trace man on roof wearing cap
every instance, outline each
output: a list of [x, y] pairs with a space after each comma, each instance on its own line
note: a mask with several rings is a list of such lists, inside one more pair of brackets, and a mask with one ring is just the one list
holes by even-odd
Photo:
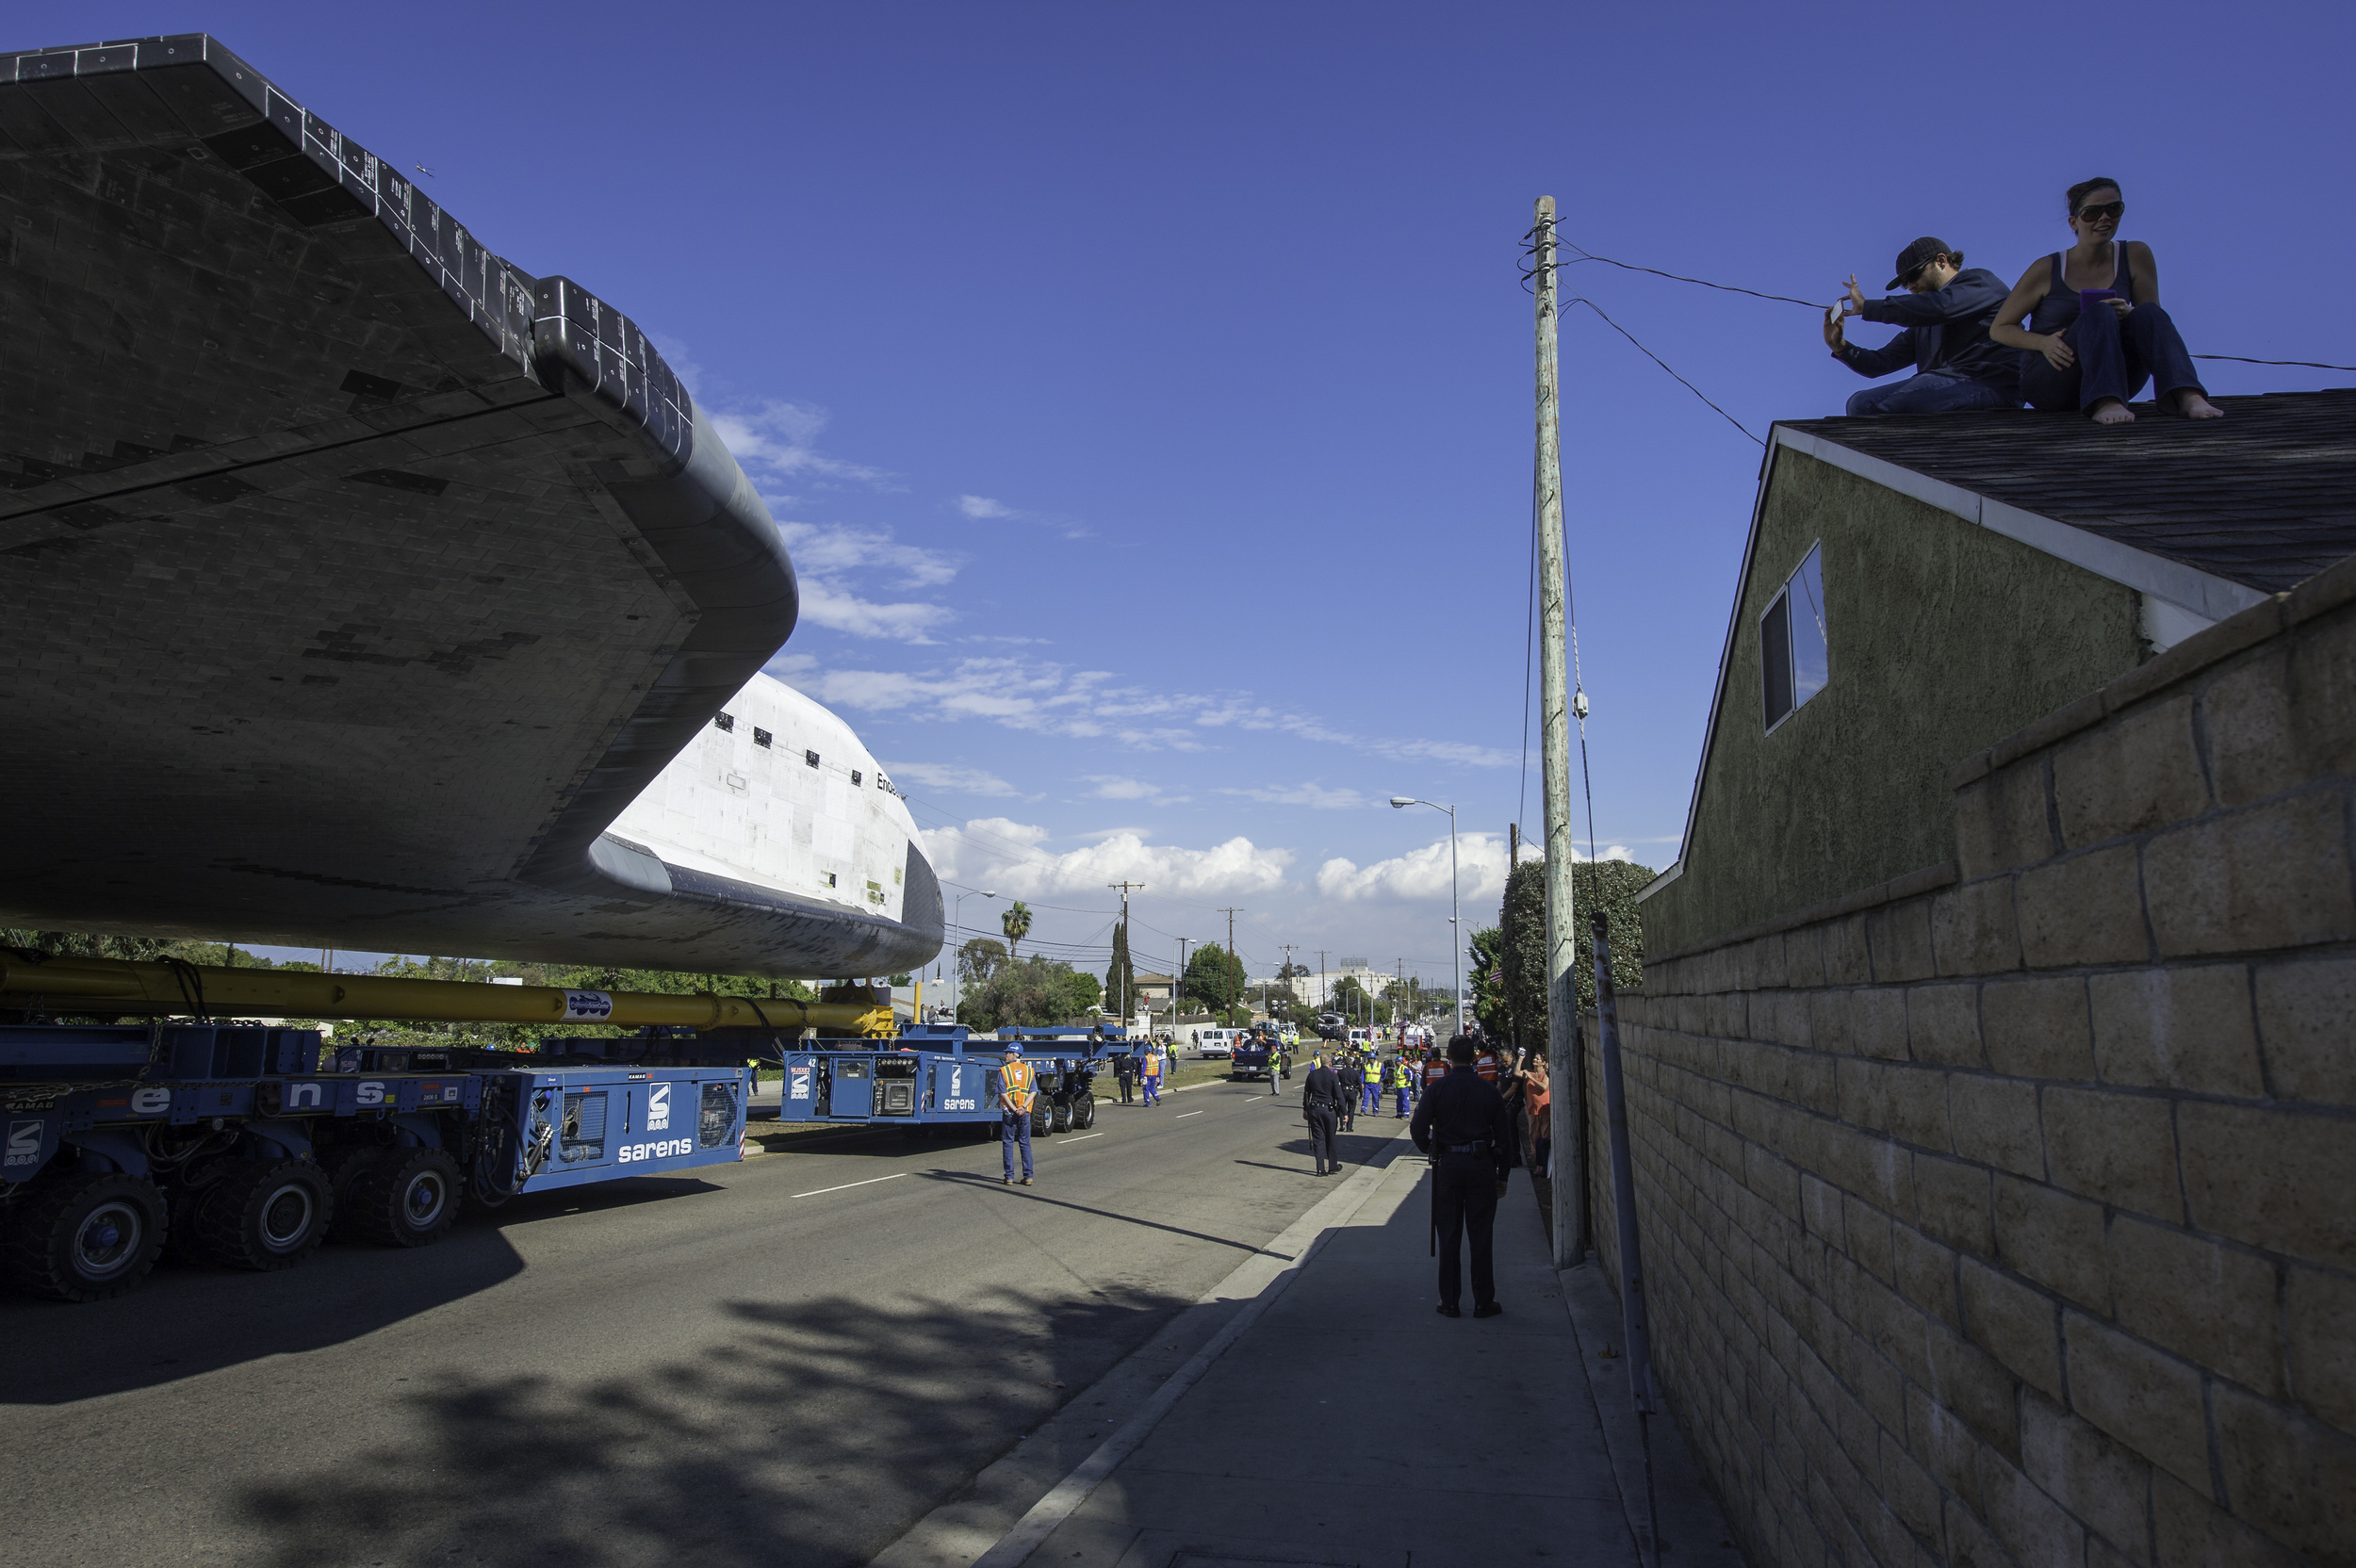
[[1004, 1154], [1004, 1185], [1015, 1183], [1015, 1150], [1019, 1141], [1022, 1157], [1022, 1184], [1033, 1184], [1032, 1114], [1037, 1093], [1036, 1070], [1023, 1058], [1019, 1045], [1011, 1042], [1004, 1048], [999, 1102], [1002, 1114], [1002, 1147]]
[[[1867, 300], [1853, 274], [1847, 282], [1847, 299], [1826, 311], [1823, 337], [1836, 359], [1867, 378], [1877, 378], [1911, 364], [1915, 373], [1901, 382], [1858, 392], [1848, 400], [1846, 413], [1852, 416], [1930, 414], [2020, 406], [2021, 351], [1993, 341], [1988, 329], [2009, 291], [2000, 278], [1985, 269], [1962, 270], [1963, 254], [1934, 236], [1913, 240], [1900, 254], [1889, 288], [1907, 291], [1879, 300]], [[1847, 342], [1841, 322], [1851, 317], [1905, 328], [1880, 349], [1863, 349]]]

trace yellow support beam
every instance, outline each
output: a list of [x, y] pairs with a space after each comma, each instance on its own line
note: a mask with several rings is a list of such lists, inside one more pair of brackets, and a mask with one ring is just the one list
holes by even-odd
[[892, 1007], [718, 995], [621, 992], [78, 957], [51, 956], [37, 963], [12, 952], [0, 953], [0, 996], [109, 1012], [388, 1020], [425, 1022], [495, 1022], [532, 1025], [581, 1024], [797, 1031], [805, 1025], [840, 1034], [889, 1038], [897, 1033]]

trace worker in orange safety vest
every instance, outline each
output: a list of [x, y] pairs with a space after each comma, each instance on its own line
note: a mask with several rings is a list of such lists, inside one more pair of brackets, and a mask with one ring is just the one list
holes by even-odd
[[1004, 1154], [1004, 1185], [1015, 1183], [1015, 1148], [1020, 1142], [1023, 1185], [1033, 1185], [1033, 1158], [1031, 1134], [1032, 1113], [1037, 1095], [1036, 1069], [1023, 1058], [1018, 1044], [1008, 1044], [1004, 1050], [999, 1102], [1002, 1114], [1002, 1147]]

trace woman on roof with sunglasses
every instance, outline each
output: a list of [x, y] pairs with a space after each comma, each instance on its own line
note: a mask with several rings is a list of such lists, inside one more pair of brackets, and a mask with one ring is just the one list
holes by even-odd
[[2072, 186], [2067, 193], [2070, 223], [2077, 243], [2030, 266], [1997, 312], [1988, 333], [1993, 341], [2026, 351], [2021, 391], [2034, 408], [2048, 411], [2076, 409], [2105, 425], [2132, 422], [2128, 401], [2150, 379], [2162, 408], [2195, 420], [2223, 416], [2206, 398], [2180, 334], [2158, 302], [2156, 265], [2149, 244], [2115, 238], [2125, 206], [2117, 181], [2100, 177]]

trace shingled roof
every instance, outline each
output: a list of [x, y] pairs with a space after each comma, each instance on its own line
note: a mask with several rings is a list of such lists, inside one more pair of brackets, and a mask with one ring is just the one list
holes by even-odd
[[1829, 418], [1778, 423], [1777, 432], [1807, 438], [1781, 442], [1804, 449], [1824, 443], [2265, 594], [2285, 591], [2356, 550], [2356, 388], [2214, 399], [2225, 419], [2186, 422], [2140, 404], [2133, 426], [2105, 427], [2070, 416], [2015, 410], [1896, 418]]

